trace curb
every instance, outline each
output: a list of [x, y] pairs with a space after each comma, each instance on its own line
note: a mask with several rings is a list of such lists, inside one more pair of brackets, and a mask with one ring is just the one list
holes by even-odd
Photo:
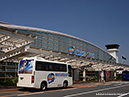
[[10, 92], [15, 91], [16, 91], [21, 88], [12, 88], [10, 89], [0, 89], [0, 93]]

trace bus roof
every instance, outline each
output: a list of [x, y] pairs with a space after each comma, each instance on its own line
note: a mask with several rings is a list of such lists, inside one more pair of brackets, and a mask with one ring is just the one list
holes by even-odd
[[49, 62], [53, 63], [66, 64], [68, 63], [55, 61], [45, 60], [44, 58], [40, 57], [26, 57], [24, 58], [23, 59], [23, 60], [30, 59], [35, 59], [33, 60], [38, 61]]

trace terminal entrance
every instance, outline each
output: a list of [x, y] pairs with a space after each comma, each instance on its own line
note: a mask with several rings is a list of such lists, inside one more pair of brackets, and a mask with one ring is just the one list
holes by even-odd
[[120, 76], [118, 75], [115, 76], [115, 71], [96, 71], [95, 70], [93, 71], [88, 70], [90, 71], [86, 70], [85, 71], [85, 79], [83, 74], [84, 70], [82, 69], [76, 69], [78, 68], [75, 69], [74, 67], [73, 72], [73, 81], [89, 81], [87, 82], [92, 81], [96, 81], [100, 82], [107, 81], [105, 82], [110, 81], [116, 80], [116, 77]]
[[[100, 79], [99, 75], [99, 71], [86, 71], [86, 76], [85, 80], [88, 81], [99, 81]], [[79, 74], [80, 76], [79, 77], [80, 81], [83, 81], [83, 70], [80, 70]]]

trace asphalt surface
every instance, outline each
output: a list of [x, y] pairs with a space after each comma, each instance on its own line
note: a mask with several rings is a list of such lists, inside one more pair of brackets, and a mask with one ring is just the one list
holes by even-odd
[[27, 90], [21, 90], [14, 92], [12, 92], [0, 93], [0, 97], [20, 97], [18, 96], [25, 97], [129, 97], [129, 81], [127, 82], [112, 82], [112, 84], [98, 85], [100, 86], [94, 85], [92, 83], [91, 87], [76, 88], [74, 87], [75, 88], [70, 87], [65, 89], [60, 88], [59, 90], [59, 88], [53, 89], [49, 89], [46, 91], [40, 91], [35, 89], [31, 91], [27, 92]]

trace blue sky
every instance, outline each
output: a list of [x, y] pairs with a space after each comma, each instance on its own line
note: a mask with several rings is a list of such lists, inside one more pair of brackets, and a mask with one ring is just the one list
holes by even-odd
[[121, 56], [125, 56], [127, 59], [124, 64], [129, 64], [129, 12], [129, 0], [0, 0], [0, 21], [1, 21], [13, 24], [27, 26], [36, 27], [45, 29], [57, 31], [75, 36], [76, 36], [83, 39], [95, 44], [105, 50], [106, 50], [105, 45], [107, 44], [116, 43], [120, 45], [119, 52], [118, 51], [119, 58], [119, 62], [121, 62]]

